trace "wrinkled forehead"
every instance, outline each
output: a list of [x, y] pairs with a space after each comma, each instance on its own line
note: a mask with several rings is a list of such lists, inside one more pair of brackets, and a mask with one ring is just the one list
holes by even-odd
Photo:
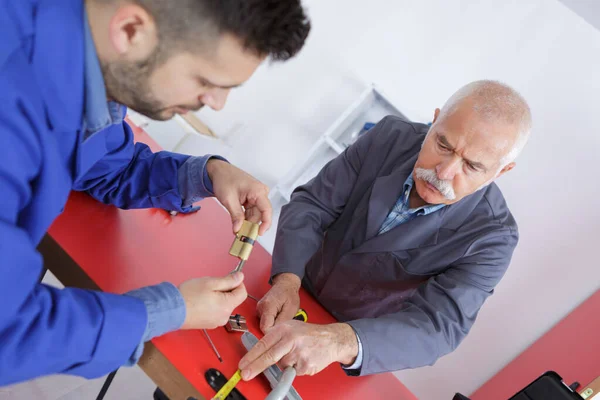
[[477, 158], [479, 162], [493, 163], [499, 160], [511, 151], [515, 144], [518, 136], [519, 128], [518, 124], [493, 116], [483, 115], [467, 103], [448, 115], [442, 117], [435, 125], [434, 134], [445, 137], [451, 146], [456, 150], [471, 158]]

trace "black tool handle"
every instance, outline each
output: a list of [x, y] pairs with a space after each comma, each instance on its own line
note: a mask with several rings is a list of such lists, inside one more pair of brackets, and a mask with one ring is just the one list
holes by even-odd
[[296, 315], [295, 315], [293, 319], [296, 320], [302, 321], [303, 322], [307, 322], [308, 319], [306, 311], [304, 309], [300, 308]]
[[[227, 383], [227, 379], [219, 370], [212, 368], [205, 372], [205, 378], [210, 387], [217, 392]], [[239, 391], [237, 388], [234, 388], [226, 398], [226, 400], [247, 400]]]

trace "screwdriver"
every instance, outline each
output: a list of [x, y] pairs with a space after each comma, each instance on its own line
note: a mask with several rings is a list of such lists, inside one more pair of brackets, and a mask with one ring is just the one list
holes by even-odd
[[233, 272], [240, 272], [242, 269], [244, 265], [246, 260], [240, 260], [235, 268]]
[[[254, 243], [258, 236], [259, 226], [260, 225], [244, 220], [241, 229], [236, 234], [234, 241], [230, 250], [230, 254], [239, 258], [240, 260], [233, 272], [237, 272], [241, 271], [252, 250]], [[222, 358], [207, 332], [205, 328], [203, 331], [217, 357], [221, 363], [223, 362]]]
[[213, 350], [222, 364], [223, 360], [216, 347], [212, 341], [206, 329], [203, 329], [203, 331]]
[[[249, 221], [244, 221], [241, 228], [238, 233], [235, 234], [235, 239], [229, 252], [232, 256], [239, 257], [240, 261], [232, 272], [237, 272], [241, 271], [252, 250], [255, 241], [258, 236], [258, 225]], [[202, 329], [203, 332], [220, 362], [224, 362], [218, 350], [205, 329]]]

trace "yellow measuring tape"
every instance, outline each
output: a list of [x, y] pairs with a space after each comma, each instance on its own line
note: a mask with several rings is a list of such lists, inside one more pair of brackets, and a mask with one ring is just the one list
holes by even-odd
[[[227, 382], [217, 393], [211, 400], [225, 400], [241, 379], [241, 371], [238, 369], [234, 374]], [[307, 312], [303, 309], [299, 309], [297, 313], [293, 319], [298, 320], [305, 322], [307, 322], [308, 318]]]
[[234, 374], [230, 380], [222, 387], [212, 399], [213, 400], [225, 400], [226, 398], [231, 392], [235, 387], [237, 384], [241, 379], [241, 371], [238, 369]]

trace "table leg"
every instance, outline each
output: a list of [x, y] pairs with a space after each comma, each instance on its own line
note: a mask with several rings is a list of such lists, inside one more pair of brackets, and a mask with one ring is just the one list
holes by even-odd
[[[140, 367], [161, 390], [172, 400], [186, 400], [191, 397], [200, 400], [206, 399], [198, 391], [151, 342], [146, 342], [144, 351], [138, 363]], [[57, 278], [60, 282], [69, 287], [75, 287], [92, 290], [101, 290], [98, 286], [87, 274], [60, 246], [50, 235], [46, 235], [42, 240], [38, 248], [44, 259], [44, 264]]]
[[97, 400], [103, 400], [118, 370], [115, 370], [108, 375], [96, 399]]

